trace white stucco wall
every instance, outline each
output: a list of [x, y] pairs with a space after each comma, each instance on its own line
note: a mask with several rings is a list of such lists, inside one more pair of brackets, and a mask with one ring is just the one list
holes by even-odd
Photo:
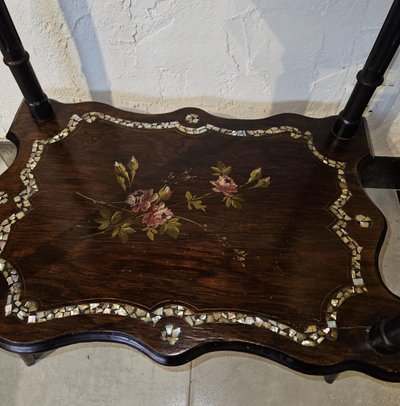
[[[293, 112], [318, 117], [335, 114], [342, 108], [354, 83], [355, 74], [361, 67], [391, 4], [391, 0], [118, 0], [6, 0], [7, 4], [47, 95], [66, 103], [93, 99], [109, 103], [122, 108], [153, 113], [170, 111], [185, 106], [196, 106], [218, 115], [241, 118], [257, 118], [283, 112]], [[375, 153], [381, 155], [400, 155], [400, 137], [399, 58], [387, 75], [386, 84], [376, 95], [370, 107], [369, 119]], [[0, 68], [0, 136], [4, 136], [20, 101], [21, 96], [6, 67]]]

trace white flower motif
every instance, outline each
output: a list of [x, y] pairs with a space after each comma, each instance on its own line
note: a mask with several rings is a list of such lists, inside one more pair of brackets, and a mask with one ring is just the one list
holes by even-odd
[[171, 345], [175, 345], [178, 340], [179, 340], [179, 336], [181, 332], [181, 328], [180, 327], [174, 328], [175, 327], [171, 324], [167, 324], [169, 325], [165, 325], [165, 326], [161, 333], [161, 339]]
[[199, 116], [197, 114], [191, 113], [192, 114], [188, 114], [185, 119], [188, 123], [192, 123], [195, 124], [199, 122]]

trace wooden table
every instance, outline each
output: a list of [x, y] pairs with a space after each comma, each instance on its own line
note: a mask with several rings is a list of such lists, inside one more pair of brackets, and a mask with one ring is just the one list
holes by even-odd
[[288, 113], [261, 120], [232, 120], [216, 117], [194, 108], [183, 109], [170, 114], [148, 115], [130, 113], [97, 103], [66, 105], [52, 102], [56, 117], [42, 124], [33, 121], [26, 106], [22, 104], [8, 136], [20, 145], [15, 163], [0, 177], [1, 266], [0, 298], [4, 311], [0, 312], [0, 347], [27, 355], [82, 341], [116, 341], [137, 348], [159, 363], [170, 365], [182, 364], [204, 353], [219, 350], [234, 350], [258, 354], [305, 373], [331, 375], [350, 368], [387, 380], [400, 380], [400, 356], [380, 354], [369, 345], [368, 331], [382, 316], [393, 317], [399, 314], [400, 301], [383, 286], [376, 260], [386, 227], [384, 217], [363, 192], [356, 170], [370, 160], [365, 126], [361, 126], [356, 137], [342, 144], [329, 135], [334, 118], [314, 119]]

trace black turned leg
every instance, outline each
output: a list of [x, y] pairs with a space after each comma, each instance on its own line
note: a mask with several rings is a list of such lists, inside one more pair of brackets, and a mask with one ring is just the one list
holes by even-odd
[[19, 354], [20, 356], [27, 366], [31, 366], [35, 364], [38, 361], [46, 357], [52, 353], [54, 352], [54, 350], [50, 350], [45, 352], [29, 353], [23, 354], [21, 353]]
[[31, 353], [33, 354], [19, 354], [21, 358], [27, 366], [31, 366], [35, 364], [36, 358], [35, 359], [35, 354]]
[[370, 100], [376, 88], [382, 84], [384, 79], [384, 75], [400, 44], [400, 0], [395, 0], [391, 8], [365, 64], [364, 68], [357, 74], [357, 83], [344, 109], [340, 114], [332, 129], [332, 133], [339, 139], [348, 139], [354, 136], [362, 119], [362, 115]]
[[324, 378], [325, 382], [329, 384], [331, 384], [336, 380], [339, 375], [340, 374], [333, 374], [331, 375], [325, 375]]
[[29, 55], [25, 50], [20, 39], [9, 13], [3, 0], [0, 0], [0, 49], [4, 57], [4, 62], [10, 69], [24, 97], [25, 101], [29, 108], [33, 118], [39, 121], [45, 121], [49, 119], [53, 116], [53, 110], [46, 95], [43, 91], [32, 67], [29, 61]]
[[389, 354], [400, 353], [400, 316], [391, 319], [385, 318], [381, 320], [372, 327], [369, 334], [369, 338], [371, 346], [377, 351], [385, 354]]

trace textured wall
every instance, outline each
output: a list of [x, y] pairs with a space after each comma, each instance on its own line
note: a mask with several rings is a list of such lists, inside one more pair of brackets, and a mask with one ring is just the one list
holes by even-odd
[[[391, 0], [121, 0], [8, 0], [7, 4], [45, 90], [50, 97], [69, 102], [93, 99], [106, 102], [122, 108], [153, 113], [169, 111], [184, 106], [196, 106], [218, 115], [242, 118], [256, 118], [283, 112], [294, 112], [319, 117], [337, 113], [341, 109], [353, 85], [355, 75], [362, 65], [390, 6]], [[375, 153], [382, 155], [400, 155], [400, 139], [399, 60], [392, 67], [382, 88], [371, 103], [369, 117]], [[6, 68], [1, 66], [0, 135], [5, 136], [21, 97]]]

